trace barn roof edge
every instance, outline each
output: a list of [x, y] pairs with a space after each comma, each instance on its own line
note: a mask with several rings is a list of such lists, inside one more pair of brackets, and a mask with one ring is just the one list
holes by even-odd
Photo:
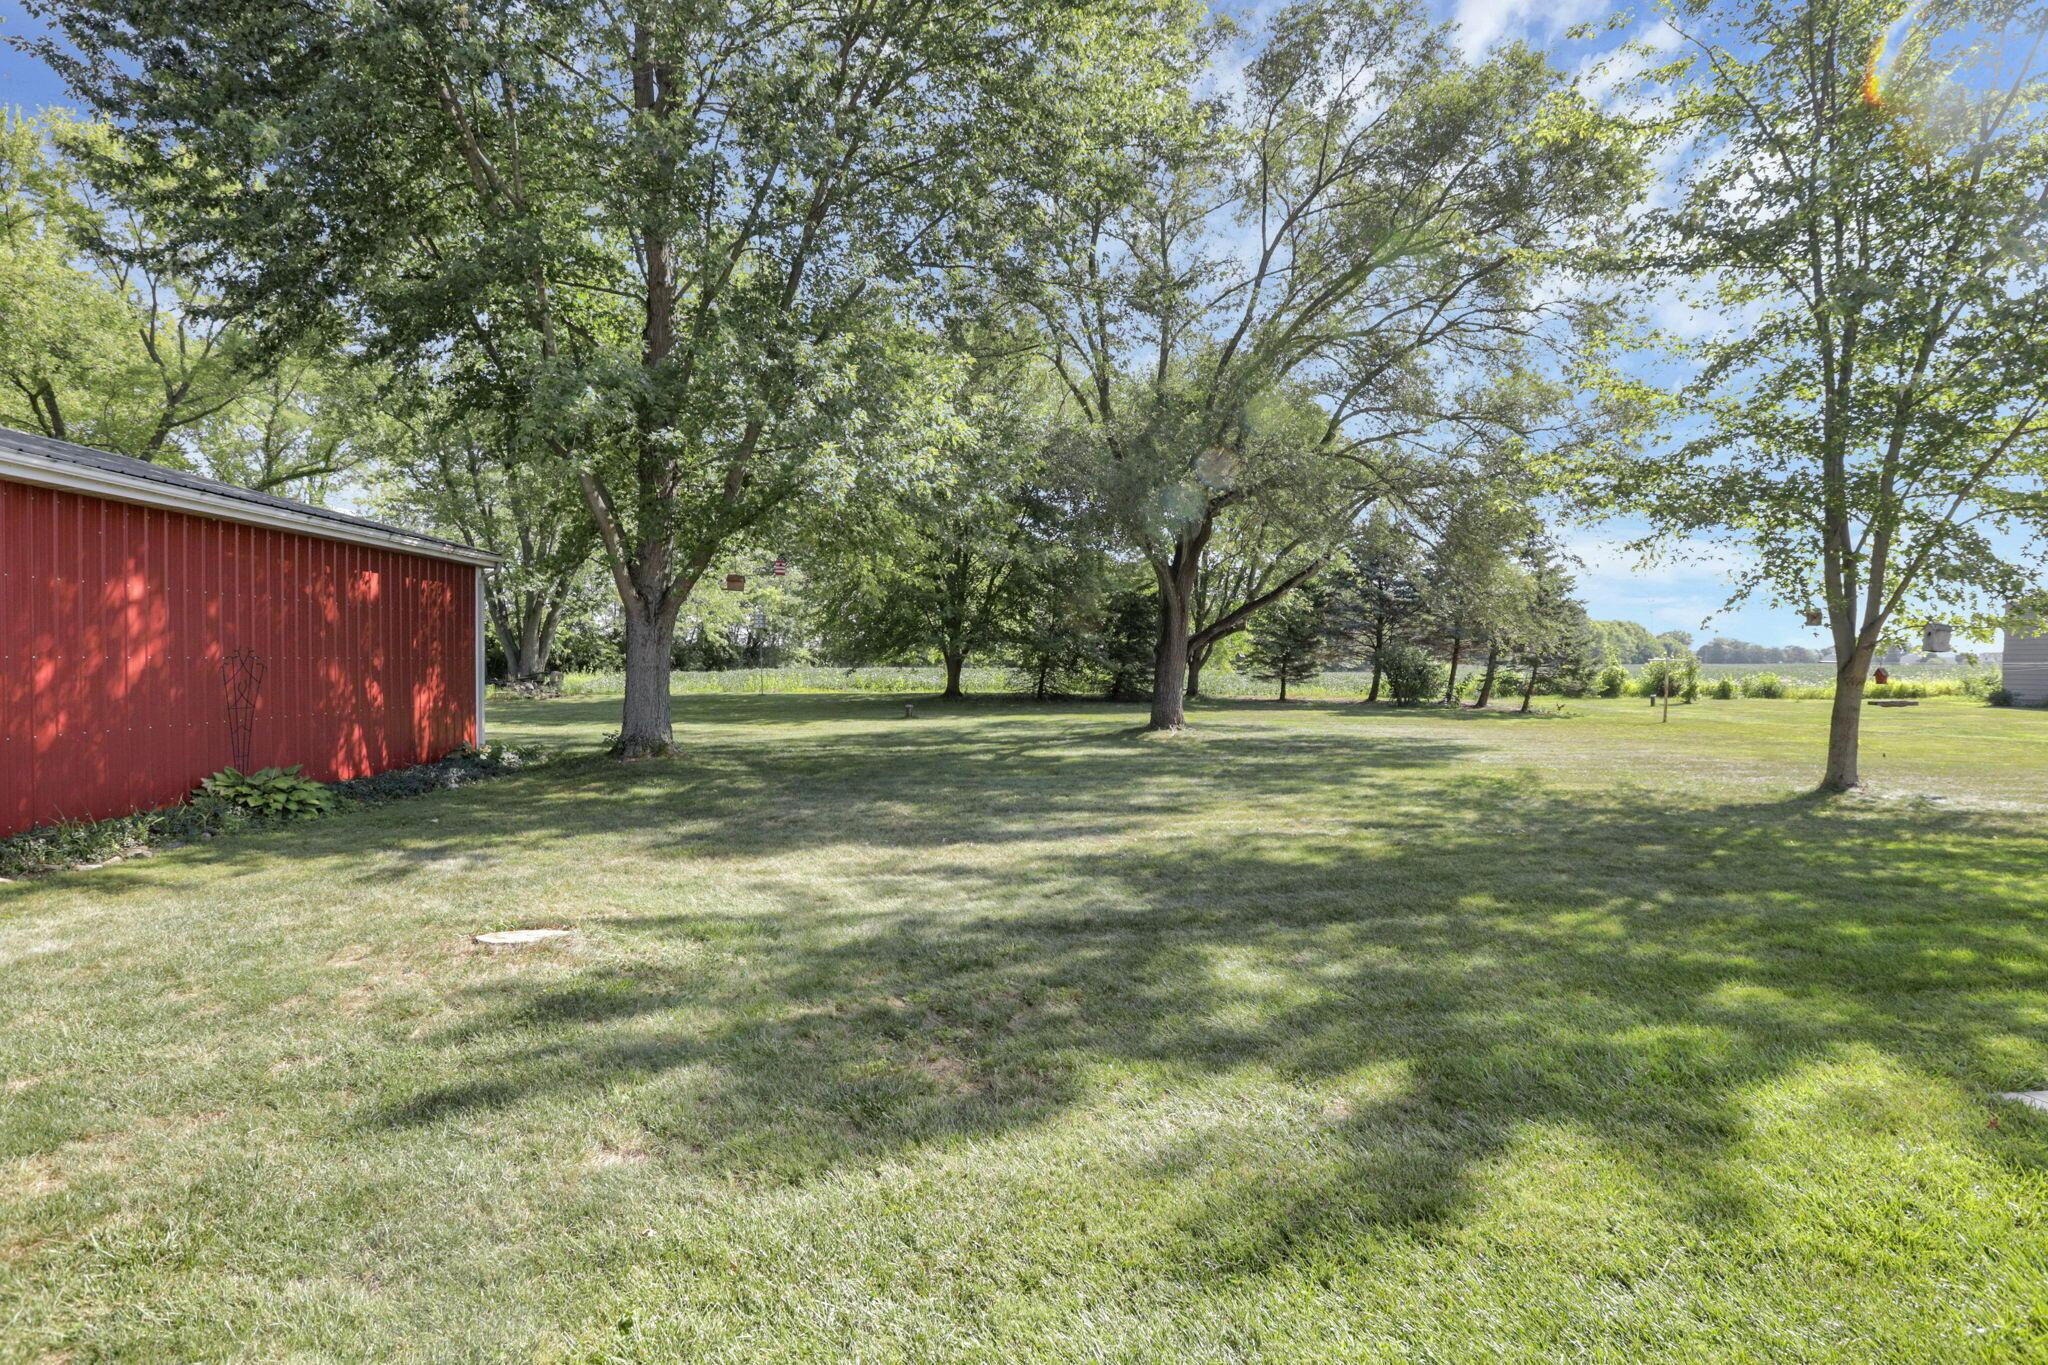
[[58, 488], [95, 496], [319, 537], [386, 546], [422, 556], [486, 567], [502, 562], [498, 556], [461, 543], [408, 530], [379, 521], [257, 492], [151, 463], [31, 433], [0, 427], [0, 479]]

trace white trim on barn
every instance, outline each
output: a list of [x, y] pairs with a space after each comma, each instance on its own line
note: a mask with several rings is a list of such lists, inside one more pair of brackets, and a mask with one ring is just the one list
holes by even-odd
[[484, 571], [480, 566], [473, 576], [475, 584], [474, 641], [474, 696], [475, 702], [474, 725], [475, 732], [474, 743], [478, 749], [486, 744], [485, 715], [486, 675], [485, 624], [485, 596]]

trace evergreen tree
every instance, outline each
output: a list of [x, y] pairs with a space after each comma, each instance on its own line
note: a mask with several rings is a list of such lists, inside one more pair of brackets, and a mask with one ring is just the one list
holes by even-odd
[[1422, 594], [1415, 577], [1417, 567], [1413, 537], [1383, 514], [1377, 514], [1360, 527], [1346, 547], [1331, 586], [1330, 609], [1332, 633], [1345, 649], [1362, 654], [1372, 673], [1366, 701], [1378, 701], [1383, 679], [1383, 653], [1395, 638], [1394, 632], [1422, 608]]
[[1156, 594], [1146, 589], [1130, 588], [1111, 593], [1091, 646], [1091, 661], [1111, 701], [1139, 700], [1153, 693], [1158, 605]]
[[1280, 701], [1286, 701], [1289, 682], [1304, 682], [1319, 674], [1329, 652], [1328, 623], [1325, 594], [1305, 588], [1261, 612], [1249, 627], [1250, 645], [1243, 659], [1245, 670], [1255, 677], [1278, 684]]
[[1546, 673], [1555, 678], [1589, 672], [1598, 649], [1592, 627], [1581, 602], [1576, 599], [1574, 579], [1546, 537], [1530, 536], [1519, 553], [1522, 591], [1507, 632], [1507, 647], [1514, 661], [1526, 670], [1519, 711], [1528, 712], [1534, 694]]
[[1432, 647], [1449, 661], [1443, 701], [1448, 706], [1457, 700], [1458, 668], [1478, 650], [1486, 650], [1486, 670], [1481, 682], [1480, 705], [1486, 705], [1523, 584], [1507, 549], [1529, 533], [1534, 515], [1526, 503], [1500, 498], [1498, 489], [1482, 486], [1461, 490], [1437, 526], [1426, 566], [1421, 619]]

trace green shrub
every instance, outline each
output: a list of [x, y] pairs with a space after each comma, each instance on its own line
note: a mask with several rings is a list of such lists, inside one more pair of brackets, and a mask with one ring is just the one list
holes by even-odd
[[1663, 699], [1666, 674], [1670, 677], [1670, 696], [1675, 700], [1690, 702], [1697, 698], [1699, 687], [1699, 675], [1697, 661], [1689, 658], [1664, 658], [1649, 660], [1643, 667], [1634, 684], [1635, 693], [1654, 702]]
[[1741, 692], [1734, 678], [1722, 677], [1714, 681], [1708, 689], [1708, 695], [1717, 700], [1728, 700], [1737, 698]]
[[2002, 669], [1970, 669], [1960, 680], [1961, 695], [1987, 700], [1994, 691], [2003, 690]]
[[1379, 658], [1384, 686], [1398, 705], [1411, 705], [1440, 696], [1447, 682], [1447, 669], [1420, 648], [1406, 644], [1395, 644], [1382, 648]]
[[1786, 684], [1778, 674], [1767, 672], [1747, 676], [1741, 680], [1741, 690], [1744, 697], [1755, 699], [1784, 699], [1787, 694]]
[[1987, 692], [1985, 699], [1991, 706], [2009, 707], [2015, 705], [2017, 700], [2014, 693], [2007, 687], [2001, 684]]
[[1610, 663], [1601, 668], [1594, 681], [1593, 689], [1596, 696], [1608, 698], [1619, 698], [1627, 693], [1631, 680], [1628, 668], [1618, 663]]
[[323, 784], [302, 776], [300, 765], [287, 768], [267, 768], [252, 774], [243, 774], [233, 768], [227, 768], [205, 779], [201, 785], [202, 792], [261, 818], [285, 821], [320, 816], [332, 808], [332, 796]]

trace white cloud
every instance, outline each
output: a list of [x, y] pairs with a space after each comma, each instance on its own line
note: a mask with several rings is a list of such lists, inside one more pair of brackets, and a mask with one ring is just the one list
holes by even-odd
[[1732, 606], [1728, 602], [1742, 575], [1756, 563], [1751, 552], [1741, 545], [1698, 536], [1672, 546], [1648, 561], [1632, 549], [1628, 537], [1597, 528], [1568, 531], [1562, 538], [1563, 548], [1583, 565], [1578, 574], [1578, 591], [1593, 619], [1633, 620], [1658, 631], [1677, 629], [1692, 633], [1698, 643], [1718, 634], [1769, 645], [1802, 644], [1820, 649], [1830, 642], [1826, 630], [1808, 630], [1795, 613], [1771, 604], [1766, 594]]
[[1651, 324], [1680, 342], [1700, 341], [1728, 332], [1731, 320], [1706, 289], [1667, 285], [1658, 289], [1649, 300], [1648, 311]]
[[1573, 74], [1581, 89], [1594, 101], [1611, 109], [1626, 103], [1637, 103], [1645, 112], [1669, 110], [1674, 100], [1668, 88], [1636, 89], [1633, 84], [1654, 66], [1661, 65], [1683, 40], [1681, 33], [1661, 18], [1630, 33], [1622, 46], [1590, 53], [1577, 64]]
[[1458, 0], [1453, 16], [1459, 27], [1459, 44], [1468, 56], [1476, 56], [1501, 39], [1528, 34], [1539, 30], [1548, 36], [1598, 15], [1604, 9], [1601, 0], [1554, 0], [1548, 4], [1533, 0]]
[[1569, 532], [1562, 537], [1563, 551], [1581, 564], [1580, 581], [1610, 587], [1643, 587], [1648, 585], [1697, 584], [1704, 578], [1725, 584], [1731, 592], [1739, 576], [1755, 563], [1753, 553], [1742, 547], [1697, 536], [1662, 548], [1647, 557], [1634, 549], [1627, 538], [1596, 532]]

